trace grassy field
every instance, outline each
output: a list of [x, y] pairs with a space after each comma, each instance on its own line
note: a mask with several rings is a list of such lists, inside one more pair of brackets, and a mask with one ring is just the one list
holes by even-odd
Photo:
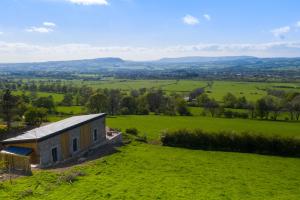
[[186, 117], [176, 116], [164, 116], [150, 115], [148, 116], [123, 116], [111, 117], [107, 118], [107, 122], [110, 127], [120, 128], [124, 131], [126, 128], [130, 128], [135, 127], [142, 132], [140, 134], [146, 134], [149, 139], [158, 139], [162, 131], [167, 129], [172, 130], [180, 128], [198, 128], [209, 131], [220, 131], [220, 130], [241, 132], [242, 131], [248, 131], [252, 132], [265, 134], [270, 135], [272, 134], [284, 136], [293, 136], [300, 137], [300, 123], [281, 122], [267, 121], [251, 120], [247, 119], [236, 119], [216, 118], [197, 116]]
[[[207, 81], [199, 80], [138, 80], [116, 79], [106, 79], [108, 80], [96, 81], [68, 80], [62, 81], [62, 83], [70, 83], [74, 85], [80, 86], [85, 85], [93, 87], [95, 89], [101, 88], [116, 89], [120, 89], [124, 91], [128, 91], [133, 89], [148, 88], [152, 88], [161, 89], [168, 93], [172, 92], [187, 93], [195, 89], [200, 87], [204, 87], [207, 85]], [[300, 92], [300, 83], [282, 83], [246, 82], [224, 81], [213, 81], [213, 84], [211, 88], [206, 88], [206, 90], [210, 92], [209, 96], [213, 97], [219, 101], [221, 101], [224, 95], [228, 92], [230, 92], [237, 96], [245, 96], [249, 101], [254, 101], [266, 95], [265, 89], [270, 88], [270, 89], [287, 90], [297, 91]], [[61, 101], [64, 95], [60, 94], [53, 94], [53, 96], [57, 102]], [[47, 96], [52, 93], [38, 93], [39, 96]], [[292, 87], [290, 88], [283, 88], [285, 87]]]
[[300, 199], [300, 159], [287, 158], [235, 153], [197, 151], [144, 144], [133, 144], [120, 148], [118, 153], [75, 167], [69, 170], [85, 172], [84, 176], [77, 177], [76, 181], [71, 184], [62, 180], [62, 172], [45, 171], [35, 172], [33, 176], [13, 180], [12, 186], [8, 181], [0, 184], [0, 199], [41, 199], [45, 200], [64, 199], [84, 199], [88, 200], [105, 199], [168, 199], [172, 200], [179, 199], [198, 199], [239, 200], [243, 199], [252, 200], [280, 199], [293, 200]]
[[[45, 97], [52, 96], [55, 103], [56, 101], [57, 103], [62, 101], [64, 96], [63, 94], [52, 93], [44, 92], [37, 92], [36, 95], [37, 93], [37, 97]], [[22, 93], [22, 91], [13, 91], [13, 94], [16, 95], [21, 95]], [[29, 97], [31, 93], [27, 91], [26, 94], [27, 95], [29, 95]]]
[[84, 113], [84, 107], [82, 106], [57, 106], [56, 109], [57, 113], [58, 112], [69, 114], [73, 114], [76, 115]]

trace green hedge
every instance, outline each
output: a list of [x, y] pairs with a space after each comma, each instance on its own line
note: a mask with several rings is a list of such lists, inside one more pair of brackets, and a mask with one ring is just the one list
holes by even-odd
[[161, 138], [162, 143], [166, 146], [181, 147], [195, 149], [225, 151], [252, 153], [285, 156], [300, 157], [300, 140], [295, 138], [291, 138], [275, 136], [266, 136], [255, 134], [251, 134], [246, 132], [238, 134], [237, 133], [225, 132], [212, 133], [203, 131], [198, 129], [193, 130], [181, 129], [182, 130], [164, 132]]

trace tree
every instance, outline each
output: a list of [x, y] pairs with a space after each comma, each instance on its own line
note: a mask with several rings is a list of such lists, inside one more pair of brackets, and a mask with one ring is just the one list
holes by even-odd
[[194, 90], [189, 94], [189, 100], [191, 101], [195, 99], [200, 95], [204, 93], [204, 89], [202, 88], [198, 88]]
[[191, 113], [188, 108], [187, 104], [185, 100], [181, 98], [177, 99], [176, 107], [177, 111], [180, 114], [178, 115], [185, 116], [190, 116], [191, 114]]
[[248, 102], [247, 105], [248, 106], [246, 106], [250, 113], [251, 118], [254, 119], [255, 117], [255, 103], [251, 102]]
[[126, 96], [122, 99], [121, 104], [122, 115], [123, 114], [136, 114], [137, 112], [137, 103], [135, 98], [131, 96]]
[[256, 110], [257, 115], [262, 119], [266, 117], [267, 119], [268, 117], [268, 112], [269, 114], [268, 108], [267, 101], [266, 103], [266, 98], [262, 98], [257, 100], [255, 108]]
[[47, 96], [49, 97], [40, 97], [33, 102], [33, 105], [40, 108], [45, 108], [47, 109], [49, 113], [53, 112], [53, 111], [55, 107], [54, 101], [52, 96]]
[[207, 102], [211, 101], [210, 100], [207, 94], [205, 93], [202, 94], [196, 98], [197, 104], [199, 106], [204, 106]]
[[73, 99], [74, 99], [72, 94], [68, 93], [67, 92], [64, 96], [64, 97], [60, 104], [64, 106], [72, 106], [73, 104]]
[[86, 105], [90, 113], [97, 113], [106, 112], [108, 109], [108, 100], [106, 96], [102, 93], [97, 93], [90, 96], [90, 98], [88, 100], [87, 105]]
[[137, 114], [144, 115], [148, 115], [150, 111], [149, 112], [149, 107], [146, 96], [144, 94], [143, 96], [139, 96], [137, 99], [137, 110], [138, 108]]
[[248, 103], [246, 97], [242, 96], [244, 97], [240, 97], [236, 99], [236, 103], [234, 107], [238, 109], [246, 109], [248, 105]]
[[160, 108], [163, 101], [163, 91], [161, 90], [151, 90], [147, 95], [147, 99], [150, 111], [155, 112], [159, 112], [159, 108]]
[[229, 108], [234, 108], [237, 102], [237, 98], [231, 93], [228, 93], [223, 97], [224, 107]]
[[18, 103], [18, 101], [17, 97], [12, 95], [10, 90], [8, 89], [7, 89], [2, 96], [1, 101], [1, 113], [3, 116], [3, 118], [6, 123], [7, 127], [7, 131], [9, 132], [11, 128], [11, 123], [13, 118], [16, 114], [16, 107]]
[[43, 122], [47, 115], [47, 109], [45, 108], [41, 108], [31, 107], [25, 112], [24, 117], [25, 115], [25, 121], [27, 125], [36, 126], [38, 126]]
[[204, 108], [210, 112], [212, 117], [214, 117], [216, 114], [220, 106], [219, 106], [218, 102], [214, 99], [210, 99], [209, 101], [204, 104]]
[[294, 111], [296, 120], [299, 120], [300, 114], [300, 95], [299, 95], [295, 97], [294, 98], [291, 102], [292, 108]]
[[111, 115], [114, 115], [119, 112], [120, 104], [122, 98], [122, 94], [121, 94], [120, 90], [117, 89], [113, 89], [108, 91], [108, 110]]
[[[177, 110], [178, 112], [178, 107], [176, 104], [176, 102], [175, 97], [171, 96], [165, 96], [163, 100], [163, 102], [160, 108], [160, 111], [166, 115], [170, 115], [171, 116], [176, 115], [176, 105], [177, 106]], [[186, 105], [186, 102], [185, 103]]]

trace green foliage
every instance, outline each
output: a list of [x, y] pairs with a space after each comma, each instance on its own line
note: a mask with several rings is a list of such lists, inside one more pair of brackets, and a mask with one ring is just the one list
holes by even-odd
[[287, 156], [300, 157], [300, 140], [295, 138], [282, 137], [274, 136], [266, 136], [254, 134], [244, 133], [239, 134], [230, 132], [219, 132], [215, 133], [205, 132], [200, 129], [189, 130], [187, 129], [182, 129], [174, 131], [166, 131], [161, 138], [163, 145], [177, 147], [182, 147], [194, 149], [214, 150], [225, 151], [266, 154], [283, 156]]
[[128, 128], [124, 131], [128, 134], [131, 134], [137, 136], [138, 134], [138, 130], [135, 128]]
[[44, 108], [48, 110], [49, 113], [53, 112], [55, 107], [54, 101], [52, 96], [51, 95], [47, 97], [41, 97], [37, 98], [34, 102], [33, 100], [33, 106], [40, 108]]
[[47, 109], [45, 108], [31, 107], [25, 112], [24, 117], [25, 115], [25, 120], [26, 124], [30, 125], [31, 126], [38, 126], [44, 121], [45, 121], [47, 114]]
[[89, 111], [89, 112], [93, 113], [97, 113], [106, 112], [108, 109], [108, 100], [105, 94], [100, 93], [96, 93], [96, 94], [91, 95], [87, 103], [87, 107]]

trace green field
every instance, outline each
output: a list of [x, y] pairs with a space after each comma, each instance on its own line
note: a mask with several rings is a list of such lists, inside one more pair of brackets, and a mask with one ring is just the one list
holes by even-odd
[[[45, 92], [36, 92], [38, 98], [39, 97], [45, 97], [52, 96], [54, 101], [55, 102], [57, 103], [62, 101], [63, 100], [63, 96], [65, 95], [61, 94], [53, 93]], [[22, 91], [13, 91], [13, 94], [16, 95], [21, 95], [22, 93]], [[31, 93], [27, 91], [26, 94], [27, 95], [29, 95], [29, 97]]]
[[269, 135], [292, 136], [300, 137], [300, 123], [294, 122], [284, 122], [264, 121], [244, 119], [236, 119], [216, 118], [197, 116], [184, 117], [180, 116], [164, 116], [150, 115], [148, 116], [126, 116], [108, 117], [107, 122], [110, 127], [117, 128], [121, 128], [123, 131], [127, 128], [132, 128], [134, 127], [141, 131], [141, 135], [146, 134], [149, 139], [158, 139], [162, 131], [167, 129], [172, 130], [180, 128], [198, 128], [209, 131], [220, 131], [220, 130], [241, 132], [244, 131], [248, 131], [256, 133], [260, 133]]
[[57, 113], [58, 112], [69, 114], [73, 114], [76, 115], [84, 113], [84, 107], [82, 106], [57, 106], [56, 109]]
[[[108, 80], [96, 81], [68, 80], [62, 81], [62, 83], [69, 83], [73, 85], [77, 85], [79, 87], [83, 85], [89, 86], [95, 89], [101, 88], [104, 89], [106, 88], [111, 89], [120, 89], [124, 91], [128, 91], [133, 89], [148, 88], [148, 89], [152, 88], [161, 89], [168, 93], [173, 92], [184, 93], [186, 94], [194, 89], [206, 86], [208, 81], [200, 80], [138, 80], [116, 79], [106, 79]], [[272, 82], [268, 83], [264, 82], [247, 82], [225, 81], [213, 81], [213, 84], [211, 88], [206, 88], [206, 91], [210, 91], [209, 96], [213, 97], [219, 101], [221, 101], [223, 97], [226, 93], [230, 92], [237, 96], [245, 96], [249, 101], [254, 101], [266, 95], [265, 89], [270, 88], [270, 89], [300, 91], [300, 83], [280, 83]], [[60, 102], [64, 96], [62, 94], [52, 94], [56, 102]], [[39, 96], [47, 96], [52, 93], [38, 93]], [[282, 88], [284, 87], [292, 87], [290, 88]]]
[[8, 181], [0, 185], [0, 199], [34, 199], [52, 200], [57, 199], [84, 199], [88, 200], [109, 199], [168, 199], [172, 200], [179, 199], [212, 199], [225, 200], [229, 199], [238, 200], [244, 199], [251, 200], [281, 199], [292, 200], [300, 199], [300, 159], [265, 156], [249, 154], [197, 151], [143, 144], [133, 144], [120, 148], [118, 153], [69, 169], [84, 172], [84, 176], [78, 177], [76, 181], [71, 184], [60, 180], [61, 172], [55, 172], [46, 170], [41, 172], [34, 172], [33, 176], [13, 180], [12, 186]]

